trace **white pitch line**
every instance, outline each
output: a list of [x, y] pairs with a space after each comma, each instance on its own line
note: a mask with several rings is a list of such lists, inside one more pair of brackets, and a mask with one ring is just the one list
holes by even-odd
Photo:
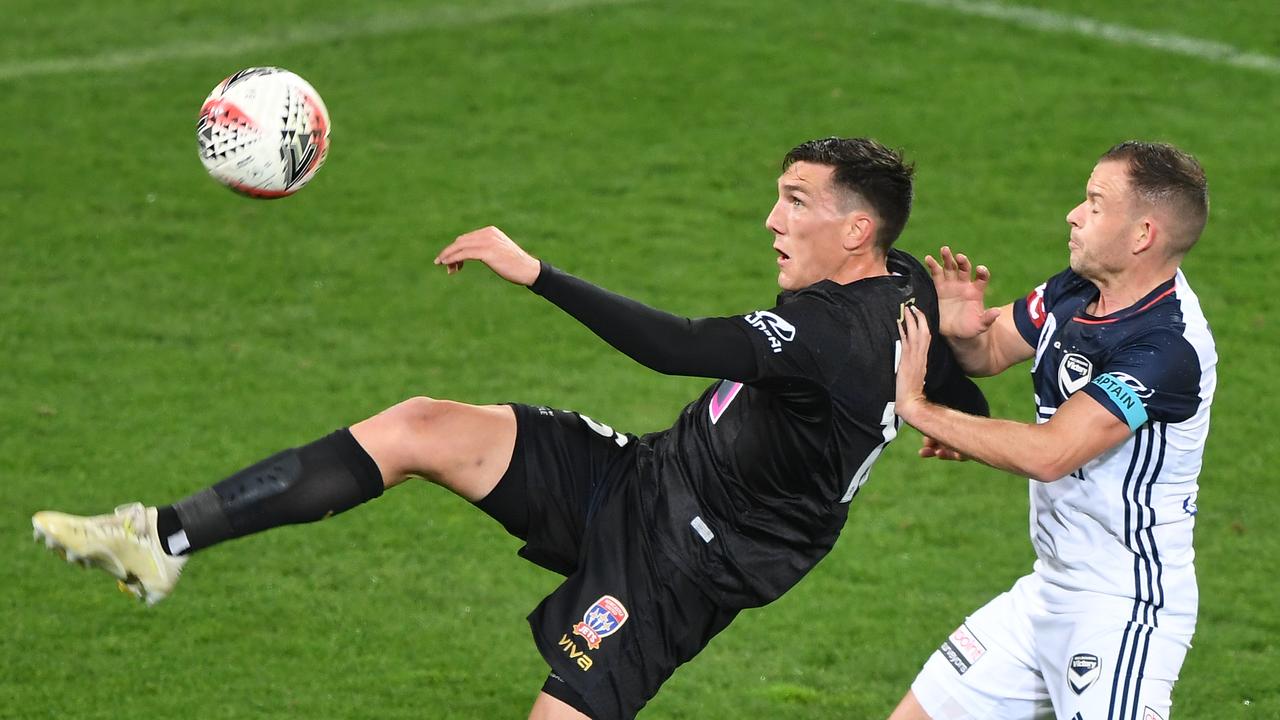
[[1149, 31], [1051, 11], [982, 0], [895, 0], [900, 3], [953, 11], [966, 15], [988, 18], [1032, 29], [1061, 34], [1073, 34], [1106, 41], [1117, 45], [1142, 47], [1200, 59], [1223, 65], [1280, 74], [1280, 57], [1245, 51], [1229, 44], [1174, 34]]
[[546, 16], [580, 9], [636, 3], [644, 0], [512, 0], [501, 4], [478, 7], [471, 5], [452, 5], [421, 10], [382, 14], [330, 23], [298, 24], [270, 34], [248, 34], [215, 39], [186, 40], [164, 45], [124, 49], [86, 56], [11, 61], [0, 64], [0, 82], [38, 76], [108, 72], [185, 59], [213, 57], [233, 57], [253, 52], [349, 39], [407, 34], [424, 30], [477, 25], [519, 17]]

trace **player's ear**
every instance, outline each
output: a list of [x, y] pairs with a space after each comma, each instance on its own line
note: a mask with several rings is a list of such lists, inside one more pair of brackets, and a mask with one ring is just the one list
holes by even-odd
[[874, 217], [865, 211], [855, 210], [847, 215], [846, 231], [843, 244], [844, 249], [852, 252], [864, 247], [868, 247], [872, 244], [877, 223]]
[[1137, 255], [1152, 249], [1161, 233], [1159, 225], [1152, 216], [1144, 216], [1137, 222], [1132, 247], [1132, 254]]

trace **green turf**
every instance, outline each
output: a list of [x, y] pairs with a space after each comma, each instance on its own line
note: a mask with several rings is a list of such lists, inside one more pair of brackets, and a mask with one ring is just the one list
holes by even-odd
[[[1172, 140], [1199, 155], [1211, 178], [1214, 215], [1186, 268], [1215, 331], [1222, 362], [1195, 532], [1202, 600], [1199, 630], [1174, 696], [1178, 718], [1280, 718], [1280, 621], [1275, 611], [1276, 507], [1276, 299], [1266, 275], [1280, 204], [1275, 195], [1277, 75], [891, 1], [576, 3], [535, 0], [456, 4], [296, 2], [211, 7], [208, 3], [0, 0], [0, 447], [0, 717], [398, 718], [521, 717], [546, 673], [522, 618], [557, 579], [513, 556], [517, 544], [475, 511], [439, 489], [416, 483], [341, 519], [245, 539], [197, 557], [171, 601], [146, 611], [30, 543], [28, 515], [43, 507], [98, 513], [126, 500], [171, 501], [281, 447], [300, 443], [417, 393], [484, 403], [512, 399], [574, 408], [632, 432], [663, 428], [706, 382], [655, 375], [623, 358], [543, 301], [474, 267], [448, 278], [429, 261], [457, 233], [497, 223], [542, 258], [615, 290], [682, 314], [728, 314], [769, 305], [775, 291], [771, 239], [763, 229], [781, 153], [813, 135], [868, 134], [904, 148], [919, 164], [918, 206], [901, 246], [922, 254], [950, 242], [993, 268], [992, 298], [1011, 300], [1065, 265], [1066, 213], [1079, 199], [1094, 158], [1118, 139]], [[1029, 569], [1025, 481], [978, 466], [929, 464], [913, 458], [918, 436], [908, 431], [877, 466], [834, 553], [775, 606], [748, 612], [668, 684], [645, 714], [673, 718], [874, 718], [886, 715], [937, 642], [972, 610]], [[311, 187], [289, 200], [257, 203], [226, 192], [205, 177], [195, 156], [194, 118], [202, 97], [227, 73], [251, 64], [278, 64], [304, 74], [324, 96], [334, 121], [331, 157]], [[1277, 53], [1278, 13], [1265, 2], [1042, 3], [1043, 7], [1151, 31], [1202, 37], [1252, 52]], [[1031, 419], [1029, 379], [1018, 372], [983, 382], [997, 415]], [[70, 60], [73, 70], [38, 73], [37, 61]]]

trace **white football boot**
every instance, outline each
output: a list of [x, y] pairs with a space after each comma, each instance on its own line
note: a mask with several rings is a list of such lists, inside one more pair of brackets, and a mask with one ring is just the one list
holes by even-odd
[[172, 592], [187, 558], [170, 556], [163, 551], [156, 529], [157, 509], [137, 503], [119, 506], [113, 514], [84, 517], [52, 511], [41, 511], [31, 517], [35, 537], [66, 560], [87, 567], [99, 567], [117, 578], [119, 590], [133, 595], [150, 605], [154, 605]]

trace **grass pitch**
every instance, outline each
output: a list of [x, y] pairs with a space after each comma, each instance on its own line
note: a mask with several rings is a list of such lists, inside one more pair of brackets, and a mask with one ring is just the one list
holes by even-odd
[[[1075, 32], [1042, 31], [965, 10], [999, 3], [846, 0], [803, 3], [512, 1], [441, 4], [280, 0], [267, 5], [3, 0], [0, 52], [0, 534], [8, 560], [0, 566], [0, 717], [171, 717], [478, 718], [523, 716], [546, 672], [522, 618], [558, 579], [514, 557], [516, 543], [464, 502], [419, 483], [335, 520], [239, 540], [196, 557], [172, 599], [147, 611], [29, 543], [29, 514], [42, 507], [100, 513], [123, 501], [169, 502], [279, 448], [301, 443], [416, 393], [476, 402], [519, 400], [572, 408], [636, 433], [665, 427], [706, 381], [659, 376], [629, 362], [544, 301], [475, 267], [449, 278], [429, 261], [457, 233], [497, 223], [536, 255], [602, 285], [679, 314], [726, 314], [769, 306], [776, 290], [769, 235], [762, 228], [781, 154], [811, 136], [867, 134], [904, 149], [918, 164], [918, 207], [900, 245], [922, 255], [947, 242], [993, 268], [992, 301], [1008, 302], [1066, 265], [1066, 212], [1077, 202], [1096, 156], [1122, 138], [1167, 139], [1197, 154], [1209, 173], [1214, 208], [1205, 237], [1184, 266], [1217, 335], [1220, 380], [1199, 502], [1200, 628], [1174, 696], [1178, 718], [1280, 718], [1280, 624], [1273, 603], [1277, 541], [1275, 316], [1264, 251], [1275, 239], [1275, 113], [1280, 101], [1277, 73]], [[928, 464], [913, 457], [919, 438], [907, 431], [878, 464], [835, 551], [789, 596], [744, 616], [671, 680], [646, 711], [647, 717], [883, 718], [931, 651], [967, 614], [1030, 568], [1025, 481], [976, 465]], [[259, 203], [232, 195], [206, 178], [194, 153], [194, 116], [205, 94], [227, 73], [254, 64], [282, 65], [306, 77], [325, 97], [334, 122], [330, 159], [311, 186], [290, 200]], [[1280, 12], [1263, 2], [1090, 2], [1038, 2], [1040, 8], [1145, 32], [1189, 36], [1264, 56], [1280, 47]], [[1018, 371], [982, 383], [998, 416], [1031, 419], [1030, 381]]]

